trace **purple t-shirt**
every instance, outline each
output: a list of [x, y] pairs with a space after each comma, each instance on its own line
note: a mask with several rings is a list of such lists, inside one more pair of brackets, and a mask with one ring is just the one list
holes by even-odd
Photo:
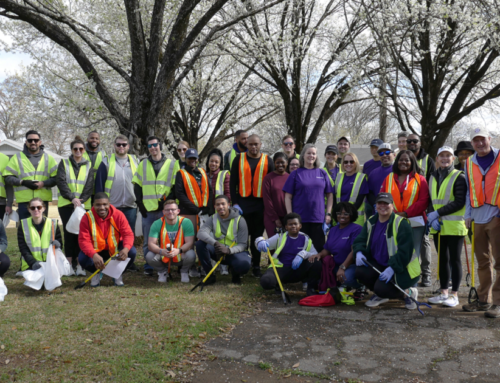
[[387, 226], [390, 220], [383, 223], [377, 220], [376, 224], [372, 229], [370, 250], [371, 254], [378, 263], [383, 266], [387, 266], [389, 257], [388, 252], [386, 236], [385, 234], [387, 229]]
[[332, 255], [334, 259], [336, 266], [340, 265], [344, 262], [351, 251], [352, 247], [354, 241], [361, 231], [362, 227], [354, 223], [350, 223], [350, 224], [342, 229], [341, 230], [339, 225], [334, 226], [330, 229], [326, 243], [324, 249], [328, 250]]
[[491, 150], [490, 151], [487, 155], [482, 157], [478, 156], [476, 156], [477, 161], [479, 165], [484, 171], [493, 163], [494, 159], [494, 152], [495, 151]]
[[368, 178], [368, 186], [370, 195], [377, 196], [380, 192], [380, 190], [385, 179], [392, 171], [392, 165], [385, 167], [382, 166], [376, 169], [371, 172]]
[[363, 168], [363, 173], [365, 173], [368, 177], [371, 173], [371, 172], [380, 167], [381, 167], [381, 161], [376, 161], [373, 159], [370, 160], [364, 163]]
[[282, 190], [293, 195], [292, 210], [301, 216], [302, 222], [307, 223], [323, 223], [325, 218], [325, 194], [334, 192], [326, 172], [322, 169], [316, 168], [312, 169], [300, 168], [290, 174]]
[[[348, 202], [350, 197], [353, 186], [356, 179], [357, 173], [354, 174], [350, 176], [344, 175], [341, 191], [341, 202]], [[361, 185], [358, 196], [361, 195], [366, 195], [369, 193], [368, 184], [365, 177], [362, 182]]]
[[299, 233], [299, 236], [296, 238], [288, 237], [284, 246], [282, 250], [278, 256], [279, 261], [285, 266], [291, 266], [293, 261], [295, 257], [300, 251], [304, 250], [304, 246], [306, 245], [305, 241], [307, 237], [303, 233]]

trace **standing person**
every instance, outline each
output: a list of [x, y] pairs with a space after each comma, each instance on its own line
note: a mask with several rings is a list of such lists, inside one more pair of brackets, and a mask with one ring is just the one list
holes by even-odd
[[248, 151], [245, 153], [238, 154], [233, 162], [231, 169], [230, 188], [233, 207], [237, 208], [245, 219], [251, 239], [250, 246], [252, 257], [252, 273], [254, 277], [261, 278], [260, 266], [261, 254], [256, 248], [254, 242], [256, 238], [262, 236], [265, 228], [264, 223], [263, 181], [266, 175], [274, 170], [274, 165], [269, 156], [261, 152], [262, 143], [260, 137], [253, 133], [248, 139], [247, 143]]
[[[432, 232], [435, 246], [439, 253], [439, 278], [441, 286], [441, 293], [429, 299], [429, 303], [454, 307], [458, 305], [458, 291], [462, 278], [462, 271], [461, 256], [464, 238], [467, 233], [464, 216], [467, 188], [464, 173], [454, 168], [454, 162], [453, 149], [446, 146], [438, 149], [437, 162], [438, 168], [431, 176], [429, 186], [432, 204], [429, 208], [428, 220], [432, 227]], [[452, 292], [448, 295], [448, 283], [451, 277], [452, 283]]]
[[336, 178], [339, 172], [341, 172], [339, 165], [337, 163], [339, 151], [336, 145], [328, 145], [325, 150], [325, 157], [326, 161], [323, 169], [326, 171], [330, 181], [331, 186], [333, 187]]
[[9, 157], [2, 153], [0, 153], [0, 219], [3, 220], [6, 212], [8, 216], [12, 211], [12, 206], [14, 197], [14, 193], [13, 188], [11, 184], [7, 184], [5, 180], [3, 175], [9, 161]]
[[224, 156], [224, 170], [232, 170], [232, 165], [234, 160], [238, 154], [247, 152], [247, 143], [249, 136], [247, 132], [243, 130], [237, 130], [234, 135], [234, 140], [235, 142], [231, 150], [227, 152]]
[[296, 146], [294, 138], [290, 135], [287, 135], [283, 137], [282, 142], [282, 147], [283, 153], [285, 153], [288, 159], [289, 158], [295, 158], [299, 159], [300, 155], [295, 151]]
[[168, 273], [171, 263], [175, 263], [180, 267], [181, 283], [189, 283], [190, 279], [187, 271], [195, 264], [196, 255], [193, 249], [195, 235], [195, 231], [191, 220], [179, 216], [180, 211], [175, 200], [170, 199], [164, 202], [163, 212], [164, 216], [160, 219], [154, 222], [150, 230], [148, 242], [148, 247], [149, 251], [146, 256], [146, 260], [158, 273], [158, 282], [163, 283], [167, 283]]
[[296, 170], [300, 167], [300, 163], [298, 159], [296, 158], [288, 158], [287, 167], [286, 171], [290, 174], [295, 170]]
[[[4, 178], [6, 183], [12, 185], [14, 189], [15, 199], [18, 206], [17, 212], [20, 220], [29, 218], [28, 204], [31, 199], [38, 197], [48, 204], [52, 199], [52, 187], [56, 186], [57, 163], [53, 157], [44, 152], [42, 144], [41, 136], [37, 131], [31, 130], [25, 134], [26, 139], [23, 151], [16, 154], [11, 157], [3, 173]], [[48, 215], [48, 209], [43, 211], [46, 216]]]
[[395, 151], [395, 153], [397, 153], [401, 150], [407, 150], [407, 141], [408, 133], [403, 131], [403, 132], [398, 133], [398, 137], [397, 135], [398, 141], [398, 147]]
[[[405, 218], [421, 217], [427, 223], [427, 218], [425, 212], [430, 204], [429, 190], [427, 182], [424, 176], [420, 174], [420, 170], [417, 160], [411, 151], [407, 150], [402, 150], [397, 154], [391, 173], [386, 177], [381, 188], [381, 192], [389, 193], [392, 195], [395, 214], [399, 215]], [[425, 233], [425, 226], [420, 226], [416, 227], [412, 227], [413, 241], [416, 256], [420, 257], [421, 262], [422, 278], [421, 285], [428, 288], [431, 285], [430, 276], [431, 278], [430, 257], [425, 257], [421, 250], [422, 239]]]
[[88, 134], [87, 139], [87, 143], [85, 149], [84, 158], [91, 163], [92, 166], [95, 171], [94, 174], [94, 178], [99, 167], [102, 162], [107, 156], [105, 152], [100, 145], [100, 136], [97, 131], [93, 131]]
[[283, 229], [283, 219], [286, 214], [285, 195], [283, 188], [289, 175], [286, 171], [287, 157], [285, 153], [281, 152], [276, 152], [273, 157], [274, 167], [275, 170], [264, 177], [263, 191], [264, 213], [264, 223], [266, 232], [269, 238], [275, 234], [277, 229]]
[[71, 154], [68, 159], [64, 159], [60, 161], [57, 171], [57, 185], [59, 190], [58, 203], [58, 211], [63, 224], [64, 234], [64, 245], [65, 254], [70, 264], [76, 268], [76, 275], [86, 276], [85, 272], [78, 263], [78, 255], [80, 251], [77, 234], [70, 233], [66, 228], [69, 221], [76, 207], [81, 206], [87, 210], [91, 210], [91, 198], [94, 188], [94, 170], [89, 161], [84, 158], [85, 148], [85, 144], [83, 140], [80, 136], [76, 136], [74, 140], [70, 143]]
[[[317, 251], [322, 251], [325, 243], [325, 235], [323, 231], [323, 224], [329, 225], [331, 221], [331, 214], [333, 202], [333, 190], [327, 174], [324, 170], [319, 168], [319, 160], [316, 147], [312, 144], [306, 144], [303, 149], [300, 158], [300, 168], [290, 174], [283, 189], [285, 193], [285, 200], [287, 215], [293, 212], [300, 215], [301, 219], [302, 231], [310, 237], [314, 246]], [[325, 210], [325, 196], [327, 201]]]
[[177, 145], [177, 149], [176, 149], [179, 156], [179, 159], [175, 161], [174, 171], [175, 175], [180, 169], [184, 169], [184, 168], [186, 164], [186, 158], [185, 156], [187, 151], [189, 147], [189, 143], [186, 141], [180, 141]]
[[370, 211], [366, 210], [364, 211], [367, 219], [375, 213], [374, 208], [376, 197], [379, 193], [382, 185], [386, 177], [392, 172], [392, 168], [394, 161], [395, 155], [392, 150], [391, 145], [387, 143], [383, 143], [383, 144], [379, 146], [378, 153], [381, 160], [382, 166], [372, 171], [368, 177], [368, 185], [369, 193], [367, 196], [367, 201], [371, 208]]
[[[132, 180], [134, 184], [134, 192], [139, 210], [142, 216], [142, 229], [144, 238], [143, 247], [143, 253], [145, 256], [148, 252], [148, 243], [149, 231], [152, 224], [163, 216], [162, 201], [166, 200], [175, 182], [174, 171], [175, 162], [170, 159], [167, 159], [165, 155], [161, 153], [162, 145], [160, 140], [155, 136], [151, 136], [147, 138], [148, 151], [150, 155], [141, 161]], [[153, 276], [153, 268], [146, 263], [144, 269], [144, 274]]]
[[2, 218], [0, 218], [0, 278], [3, 278], [5, 274], [8, 270], [10, 266], [10, 259], [8, 255], [4, 253], [8, 246], [8, 240]]
[[338, 165], [342, 165], [342, 160], [344, 155], [349, 152], [350, 147], [350, 143], [348, 139], [346, 137], [342, 137], [338, 140], [337, 145], [339, 152], [339, 156], [337, 160]]
[[364, 222], [364, 200], [369, 191], [366, 176], [365, 174], [361, 172], [359, 161], [356, 155], [352, 152], [348, 152], [344, 156], [342, 164], [342, 172], [338, 174], [335, 182], [333, 207], [340, 202], [349, 202], [354, 205], [358, 212], [358, 218], [355, 223], [362, 225]]
[[[471, 227], [471, 222], [474, 221], [474, 230], [475, 252], [478, 264], [478, 275], [480, 284], [477, 290], [479, 300], [471, 304], [464, 305], [463, 309], [468, 312], [485, 311], [485, 316], [491, 318], [500, 318], [500, 208], [500, 203], [498, 195], [498, 185], [500, 166], [499, 150], [491, 146], [491, 138], [489, 132], [483, 128], [474, 128], [471, 132], [471, 142], [476, 153], [467, 160], [466, 171], [466, 178], [467, 188], [465, 221], [467, 229]], [[494, 268], [496, 272], [496, 280], [492, 279]]]
[[475, 151], [470, 141], [462, 141], [458, 143], [457, 148], [454, 153], [457, 158], [458, 156], [458, 163], [455, 167], [455, 169], [460, 170], [465, 172], [466, 168], [466, 163], [469, 157], [473, 155]]
[[[208, 175], [209, 183], [214, 193], [214, 196], [221, 195], [226, 195], [230, 200], [230, 172], [227, 170], [221, 170], [224, 168], [222, 152], [219, 149], [215, 148], [209, 154], [206, 161], [206, 168], [208, 171]], [[214, 203], [215, 206], [215, 200]]]
[[363, 168], [363, 173], [367, 175], [368, 178], [370, 174], [370, 173], [381, 166], [381, 160], [378, 154], [378, 152], [379, 146], [383, 144], [383, 141], [380, 139], [373, 139], [370, 144], [370, 152], [373, 158], [364, 163]]

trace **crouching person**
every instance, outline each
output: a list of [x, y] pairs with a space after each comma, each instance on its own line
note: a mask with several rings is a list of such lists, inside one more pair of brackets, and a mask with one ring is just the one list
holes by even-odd
[[[230, 207], [228, 197], [224, 195], [218, 195], [215, 199], [215, 205], [216, 213], [202, 225], [197, 234], [196, 251], [204, 271], [208, 274], [212, 268], [211, 259], [218, 260], [221, 256], [225, 258], [220, 263], [228, 266], [232, 274], [232, 283], [241, 284], [241, 275], [245, 274], [249, 271], [251, 264], [251, 259], [247, 250], [248, 232], [247, 224], [245, 220], [239, 213], [238, 209]], [[214, 284], [217, 280], [213, 273], [204, 284]]]
[[[300, 215], [296, 213], [289, 213], [284, 217], [283, 221], [286, 231], [283, 235], [277, 234], [266, 241], [262, 236], [256, 239], [256, 246], [259, 251], [267, 253], [267, 249], [274, 250], [274, 261], [280, 280], [282, 284], [290, 283], [307, 282], [308, 286], [307, 291], [307, 295], [314, 295], [320, 278], [322, 265], [319, 259], [314, 259], [306, 260], [317, 253], [309, 236], [301, 232], [302, 225]], [[267, 290], [278, 288], [278, 283], [273, 269], [271, 265], [266, 272], [260, 279], [260, 283], [263, 288]]]
[[158, 272], [158, 282], [166, 283], [169, 269], [172, 263], [180, 267], [181, 282], [186, 283], [190, 282], [188, 271], [195, 262], [196, 256], [193, 249], [194, 241], [194, 228], [191, 220], [183, 217], [179, 217], [180, 210], [175, 200], [167, 200], [163, 206], [163, 217], [152, 224], [149, 234], [148, 243], [148, 247], [149, 251], [146, 256], [146, 261], [154, 270]]
[[[116, 254], [118, 260], [123, 261], [130, 257], [132, 263], [136, 255], [136, 250], [133, 246], [134, 240], [134, 235], [124, 214], [109, 203], [109, 198], [106, 193], [100, 192], [95, 195], [92, 209], [83, 217], [80, 224], [79, 243], [81, 250], [78, 257], [78, 260], [81, 266], [90, 273], [94, 273], [97, 269], [102, 270], [105, 268], [104, 263], [112, 256]], [[100, 284], [100, 272], [91, 279], [91, 287], [98, 287]], [[113, 281], [116, 286], [124, 286], [122, 275]]]
[[[369, 307], [375, 307], [386, 302], [390, 299], [404, 299], [406, 308], [412, 310], [417, 308], [416, 304], [393, 285], [391, 280], [397, 284], [416, 300], [418, 296], [418, 289], [411, 287], [416, 284], [420, 275], [420, 266], [418, 258], [414, 251], [412, 230], [409, 222], [404, 218], [394, 213], [393, 199], [391, 193], [379, 193], [376, 199], [376, 207], [377, 213], [366, 221], [361, 232], [353, 243], [353, 251], [356, 255], [356, 270], [355, 275], [359, 283], [363, 284], [375, 294], [364, 304]], [[383, 273], [379, 274], [370, 266], [364, 262], [367, 261]]]
[[3, 277], [8, 270], [10, 266], [10, 258], [3, 252], [7, 249], [8, 245], [8, 241], [4, 225], [2, 220], [0, 217], [0, 278], [4, 278]]

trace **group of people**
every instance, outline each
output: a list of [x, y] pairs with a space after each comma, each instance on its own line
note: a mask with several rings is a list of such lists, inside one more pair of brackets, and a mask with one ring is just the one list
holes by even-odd
[[[28, 131], [23, 151], [11, 157], [0, 155], [0, 217], [11, 212], [14, 195], [20, 220], [18, 238], [23, 270], [40, 268], [49, 246], [63, 247], [78, 276], [101, 269], [109, 258], [130, 259], [126, 270], [137, 271], [135, 263], [134, 232], [139, 210], [142, 221], [144, 271], [148, 276], [157, 273], [159, 283], [167, 283], [172, 265], [179, 268], [182, 283], [210, 272], [215, 261], [222, 258], [220, 274], [231, 274], [232, 283], [241, 284], [241, 276], [251, 271], [264, 289], [277, 289], [278, 282], [272, 269], [261, 274], [261, 253], [273, 254], [281, 283], [303, 283], [308, 295], [317, 294], [320, 282], [332, 275], [335, 285], [355, 290], [354, 296], [369, 288], [374, 294], [365, 304], [372, 308], [392, 299], [404, 299], [407, 309], [415, 309], [415, 304], [389, 281], [394, 282], [416, 300], [419, 286], [431, 286], [429, 227], [439, 254], [439, 279], [442, 291], [428, 302], [453, 307], [459, 305], [458, 292], [462, 277], [461, 254], [465, 238], [474, 221], [479, 280], [479, 302], [462, 306], [465, 311], [485, 311], [488, 317], [500, 317], [500, 279], [493, 280], [493, 268], [497, 269], [499, 244], [493, 233], [500, 225], [500, 159], [486, 130], [473, 129], [470, 142], [460, 142], [456, 150], [446, 146], [439, 149], [435, 161], [423, 150], [419, 135], [400, 133], [396, 150], [379, 139], [372, 140], [369, 146], [373, 159], [361, 165], [346, 136], [325, 148], [323, 166], [315, 144], [305, 144], [300, 154], [296, 153], [294, 137], [287, 135], [282, 140], [282, 149], [271, 157], [261, 151], [262, 143], [258, 135], [237, 130], [232, 149], [224, 154], [218, 149], [211, 150], [203, 167], [197, 151], [184, 141], [177, 144], [178, 161], [162, 154], [162, 140], [155, 136], [147, 137], [148, 156], [140, 161], [129, 153], [128, 137], [120, 135], [114, 141], [114, 153], [109, 156], [100, 148], [100, 134], [91, 131], [86, 142], [78, 136], [70, 143], [71, 155], [58, 163], [44, 151], [40, 133]], [[58, 208], [63, 225], [64, 242], [56, 221], [47, 218], [48, 204], [52, 199], [52, 186], [59, 187]], [[7, 271], [10, 261], [4, 253], [7, 243], [4, 226], [0, 224], [0, 277]], [[67, 231], [66, 227], [77, 206], [85, 208], [78, 235]], [[101, 277], [97, 274], [91, 281], [92, 288], [99, 286]], [[217, 278], [213, 272], [204, 284], [214, 284]], [[121, 277], [114, 280], [116, 286], [124, 285]]]

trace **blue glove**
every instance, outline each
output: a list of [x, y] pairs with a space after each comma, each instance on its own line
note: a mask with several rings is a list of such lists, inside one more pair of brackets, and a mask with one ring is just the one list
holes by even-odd
[[292, 268], [293, 270], [297, 270], [299, 268], [303, 261], [303, 259], [300, 255], [296, 255], [292, 263]]
[[359, 266], [367, 266], [364, 261], [366, 261], [366, 257], [360, 252], [357, 252], [356, 257], [356, 265]]
[[324, 222], [322, 226], [323, 231], [326, 236], [328, 232], [332, 225], [331, 224], [327, 224]]
[[427, 215], [428, 221], [432, 223], [435, 220], [439, 218], [439, 213], [438, 215], [437, 211], [434, 211], [432, 212]]
[[260, 237], [256, 239], [256, 248], [261, 252], [267, 253], [267, 249], [269, 249], [269, 243], [262, 237]]
[[432, 228], [438, 232], [440, 232], [441, 228], [441, 224], [440, 224], [438, 219], [435, 219], [435, 220], [431, 222], [431, 224]]
[[394, 275], [394, 270], [391, 268], [393, 267], [388, 267], [380, 274], [379, 279], [386, 282], [387, 283], [391, 280]]
[[239, 212], [241, 216], [243, 214], [243, 210], [240, 208], [238, 204], [234, 205], [233, 204], [233, 208], [236, 208]]

